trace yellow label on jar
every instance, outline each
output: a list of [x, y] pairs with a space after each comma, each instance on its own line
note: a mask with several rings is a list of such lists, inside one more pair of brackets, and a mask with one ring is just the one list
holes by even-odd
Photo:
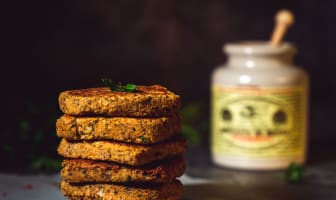
[[304, 88], [295, 87], [277, 88], [243, 87], [230, 87], [214, 86], [212, 91], [213, 95], [212, 110], [212, 149], [213, 153], [219, 155], [232, 156], [244, 158], [277, 158], [281, 157], [286, 158], [301, 156], [305, 154], [306, 136], [306, 94]]

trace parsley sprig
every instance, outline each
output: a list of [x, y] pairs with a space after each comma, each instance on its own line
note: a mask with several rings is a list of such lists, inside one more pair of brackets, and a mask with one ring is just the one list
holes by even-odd
[[109, 87], [111, 91], [124, 92], [135, 92], [136, 90], [136, 85], [134, 84], [127, 83], [126, 85], [122, 85], [122, 83], [121, 82], [115, 83], [111, 80], [113, 79], [106, 78], [102, 78], [101, 80], [104, 85]]

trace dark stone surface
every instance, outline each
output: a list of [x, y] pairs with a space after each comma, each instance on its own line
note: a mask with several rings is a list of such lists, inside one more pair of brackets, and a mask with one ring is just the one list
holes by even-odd
[[314, 185], [276, 185], [254, 186], [243, 186], [236, 184], [210, 184], [206, 185], [196, 185], [186, 186], [186, 191], [185, 196], [182, 200], [302, 200], [314, 200], [318, 199], [329, 200], [334, 200], [336, 196], [335, 188], [321, 187], [317, 187]]
[[[196, 200], [200, 199], [207, 200], [218, 200], [222, 199], [243, 200], [249, 199], [252, 200], [266, 200], [270, 199], [275, 200], [322, 199], [331, 200], [336, 198], [336, 160], [329, 160], [323, 157], [307, 164], [303, 182], [298, 184], [290, 184], [285, 181], [283, 171], [246, 171], [223, 168], [213, 165], [209, 157], [209, 154], [206, 148], [190, 148], [187, 157], [188, 163], [187, 176], [202, 178], [210, 180], [210, 183], [193, 185], [187, 185], [184, 200]], [[309, 155], [312, 157], [315, 155]]]

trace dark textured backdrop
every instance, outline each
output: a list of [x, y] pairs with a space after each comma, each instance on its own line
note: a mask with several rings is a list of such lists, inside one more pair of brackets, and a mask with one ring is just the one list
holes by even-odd
[[[29, 112], [34, 114], [34, 124], [45, 123], [48, 114], [53, 116], [48, 123], [52, 124], [54, 118], [60, 114], [57, 108], [57, 95], [62, 90], [74, 88], [90, 87], [99, 85], [99, 78], [103, 76], [122, 81], [145, 84], [161, 83], [182, 96], [183, 104], [198, 101], [208, 102], [209, 92], [209, 77], [215, 66], [225, 62], [225, 57], [221, 50], [224, 43], [240, 40], [267, 40], [270, 36], [273, 25], [273, 15], [279, 8], [288, 8], [294, 11], [297, 21], [285, 38], [297, 45], [300, 51], [295, 62], [303, 67], [311, 74], [311, 107], [310, 130], [311, 152], [317, 152], [327, 146], [333, 150], [332, 142], [336, 139], [333, 125], [335, 121], [336, 84], [334, 60], [336, 25], [336, 1], [332, 0], [258, 0], [250, 1], [228, 0], [171, 0], [167, 1], [149, 0], [117, 0], [113, 1], [101, 0], [52, 0], [46, 1], [38, 0], [33, 1], [11, 2], [5, 16], [3, 44], [5, 51], [2, 67], [2, 93], [5, 98], [3, 114], [8, 121], [1, 128], [3, 134], [15, 145], [16, 135], [22, 129], [26, 131], [26, 138], [34, 137], [35, 133], [30, 126], [22, 125], [22, 119], [31, 117]], [[54, 135], [53, 128], [45, 128], [49, 133]], [[20, 123], [19, 131], [14, 128]], [[11, 149], [6, 145], [1, 149]], [[44, 142], [47, 147], [50, 142]]]

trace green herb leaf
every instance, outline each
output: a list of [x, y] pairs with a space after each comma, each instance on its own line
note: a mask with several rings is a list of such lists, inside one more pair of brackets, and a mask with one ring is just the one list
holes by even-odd
[[292, 183], [298, 183], [302, 181], [304, 174], [305, 169], [304, 168], [303, 166], [296, 163], [291, 163], [287, 169], [285, 173], [285, 178], [287, 182]]
[[136, 85], [134, 84], [129, 84], [129, 83], [124, 86], [121, 82], [116, 83], [115, 84], [112, 80], [108, 78], [102, 78], [101, 80], [103, 84], [104, 85], [109, 87], [111, 91], [124, 92], [134, 92], [136, 89]]
[[127, 92], [134, 92], [136, 89], [136, 85], [134, 84], [126, 84], [125, 89]]
[[124, 92], [124, 89], [121, 83], [120, 82], [116, 84], [111, 84], [110, 88], [112, 91], [123, 92]]

